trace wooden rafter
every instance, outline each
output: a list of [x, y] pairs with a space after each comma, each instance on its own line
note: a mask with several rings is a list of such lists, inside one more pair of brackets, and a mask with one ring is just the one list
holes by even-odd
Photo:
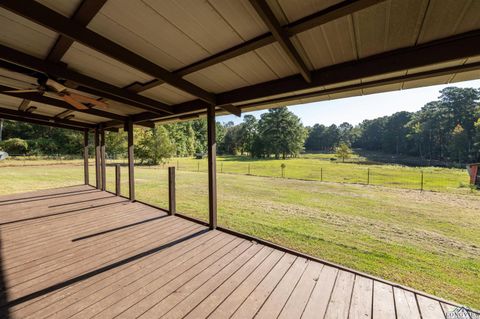
[[48, 116], [36, 114], [28, 112], [23, 112], [15, 110], [0, 108], [0, 114], [32, 119], [42, 121], [49, 123], [57, 123], [67, 125], [74, 127], [83, 128], [89, 128], [93, 126], [90, 124], [76, 121], [66, 120], [58, 118], [53, 118]]
[[27, 99], [23, 99], [19, 106], [18, 105], [18, 110], [20, 111], [24, 111], [28, 108], [31, 101]]
[[62, 112], [55, 115], [54, 118], [58, 118], [67, 119], [67, 117], [71, 116], [75, 116], [71, 113], [75, 112], [72, 110], [64, 110], [66, 111], [62, 111]]
[[24, 99], [22, 103], [19, 107], [19, 111], [24, 111], [29, 104], [24, 101], [31, 101], [39, 103], [47, 104], [68, 110], [89, 114], [115, 120], [126, 121], [128, 117], [114, 113], [96, 109], [92, 108], [88, 109], [77, 109], [70, 105], [70, 104], [58, 99], [51, 98], [34, 92], [28, 93], [23, 93], [19, 94], [10, 92], [3, 92], [6, 91], [13, 90], [13, 88], [0, 85], [0, 94], [3, 94], [15, 97]]
[[[71, 18], [71, 20], [78, 24], [82, 26], [87, 26], [88, 24], [103, 6], [107, 0], [83, 0], [80, 4], [75, 12]], [[74, 42], [72, 39], [60, 34], [55, 44], [50, 51], [46, 59], [53, 62], [59, 62]]]
[[1, 118], [14, 121], [25, 122], [35, 124], [48, 126], [67, 129], [79, 131], [84, 131], [85, 129], [84, 127], [80, 127], [72, 126], [54, 122], [43, 121], [41, 120], [31, 118], [27, 118], [22, 115], [23, 116], [16, 116], [14, 115], [2, 114], [0, 112]]
[[[334, 5], [282, 27], [283, 32], [291, 36], [322, 25], [337, 19], [385, 1], [387, 0], [347, 0]], [[271, 44], [276, 41], [275, 37], [270, 33], [266, 33], [240, 44], [220, 52], [187, 66], [181, 68], [173, 72], [175, 74], [179, 76], [184, 76], [223, 62], [236, 57]], [[159, 79], [148, 82], [141, 87], [136, 88], [135, 92], [140, 92], [165, 83]]]
[[21, 16], [52, 30], [121, 62], [163, 81], [177, 88], [212, 104], [215, 104], [215, 95], [206, 91], [174, 74], [150, 61], [133, 52], [73, 21], [37, 2], [33, 1], [4, 0], [0, 2], [0, 6]]
[[[284, 94], [291, 94], [297, 91], [312, 89], [318, 89], [323, 86], [371, 77], [414, 68], [466, 58], [480, 55], [480, 30], [475, 30], [443, 39], [433, 41], [413, 47], [399, 49], [379, 54], [355, 61], [347, 62], [312, 71], [312, 82], [307, 84], [302, 77], [297, 75], [244, 87], [226, 92], [217, 95], [217, 105], [230, 104], [252, 104], [246, 102], [261, 99], [268, 101], [273, 100], [272, 96]], [[176, 110], [176, 114], [165, 117], [174, 117], [178, 114], [198, 113], [206, 110], [206, 106], [199, 100], [185, 102], [171, 106]]]
[[290, 76], [282, 79], [270, 81], [237, 89], [217, 95], [217, 105], [231, 104], [269, 97], [275, 95], [290, 93], [301, 90], [316, 88], [322, 86], [371, 77], [449, 61], [480, 55], [480, 29], [443, 39], [433, 41], [413, 47], [399, 49], [379, 54], [355, 61], [347, 62], [331, 66], [312, 72], [312, 83], [306, 83], [300, 76]]
[[310, 71], [295, 47], [291, 41], [289, 36], [287, 32], [282, 27], [269, 6], [265, 0], [250, 0], [251, 5], [253, 6], [257, 13], [263, 21], [268, 28], [275, 39], [280, 45], [290, 60], [296, 67], [301, 75], [307, 82], [311, 82], [311, 76]]
[[92, 89], [99, 96], [109, 99], [117, 100], [122, 103], [129, 100], [128, 104], [160, 115], [173, 114], [171, 106], [161, 102], [136, 94], [127, 90], [122, 89], [110, 84], [79, 73], [69, 69], [61, 65], [47, 61], [42, 60], [35, 57], [0, 44], [0, 59], [32, 70], [77, 83], [84, 87]]

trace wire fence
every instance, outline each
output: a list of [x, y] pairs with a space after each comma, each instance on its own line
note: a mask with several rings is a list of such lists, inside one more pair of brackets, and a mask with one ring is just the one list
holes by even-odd
[[[327, 161], [322, 161], [307, 159], [246, 161], [220, 158], [217, 162], [217, 172], [221, 174], [234, 174], [264, 177], [273, 177], [338, 183], [372, 185], [409, 189], [448, 192], [474, 192], [469, 183], [469, 178], [466, 170], [451, 168], [423, 167], [411, 167], [396, 165], [369, 165], [358, 163], [331, 163]], [[0, 167], [56, 165], [83, 165], [83, 159], [65, 156], [50, 156], [46, 157], [28, 156], [11, 156], [6, 160], [0, 162]], [[178, 158], [155, 167], [164, 168], [168, 166], [174, 166], [179, 170], [194, 172], [208, 172], [207, 159]], [[126, 165], [128, 159], [121, 157], [117, 159], [107, 159], [107, 165], [118, 163]], [[91, 157], [89, 161], [91, 165], [95, 162]], [[90, 176], [94, 172], [90, 168]], [[136, 166], [142, 166], [138, 162]]]
[[[221, 160], [217, 162], [217, 172], [223, 174], [235, 174], [265, 177], [274, 177], [315, 181], [353, 184], [372, 185], [420, 190], [452, 192], [458, 191], [462, 192], [473, 191], [469, 184], [469, 178], [466, 170], [430, 167], [410, 167], [390, 165], [364, 165], [349, 163], [337, 163], [333, 164], [316, 161], [321, 164], [314, 164], [300, 160], [293, 162], [271, 161], [255, 161], [249, 162]], [[167, 163], [166, 166], [174, 166], [179, 170], [194, 172], [208, 172], [208, 166], [205, 160], [174, 160]]]

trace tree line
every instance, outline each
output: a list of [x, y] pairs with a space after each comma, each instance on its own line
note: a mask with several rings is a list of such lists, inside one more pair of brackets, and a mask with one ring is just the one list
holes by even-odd
[[[285, 107], [270, 109], [258, 119], [252, 115], [245, 115], [242, 122], [236, 125], [232, 122], [224, 123], [217, 122], [217, 149], [220, 154], [245, 155], [258, 158], [281, 158], [294, 157], [303, 152], [332, 151], [340, 145], [392, 154], [416, 156], [425, 159], [447, 160], [458, 162], [471, 162], [480, 160], [480, 89], [448, 87], [440, 91], [440, 99], [428, 103], [417, 112], [398, 112], [391, 115], [364, 121], [355, 126], [346, 122], [339, 125], [328, 126], [316, 124], [311, 127], [304, 127], [299, 118]], [[191, 121], [160, 125], [151, 129], [135, 128], [136, 155], [143, 163], [156, 164], [170, 157], [177, 156], [181, 157], [207, 153], [207, 124], [205, 119], [197, 119]], [[80, 155], [83, 139], [82, 133], [67, 130], [11, 121], [4, 121], [1, 148], [12, 154], [47, 155]], [[106, 132], [106, 147], [108, 156], [112, 158], [126, 156], [126, 133]]]

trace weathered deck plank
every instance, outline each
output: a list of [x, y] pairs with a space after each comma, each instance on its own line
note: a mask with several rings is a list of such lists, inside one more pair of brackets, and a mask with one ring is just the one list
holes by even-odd
[[4, 288], [1, 292], [0, 308], [9, 311], [5, 318], [21, 318], [159, 318], [309, 318], [443, 318], [445, 312], [455, 308], [436, 299], [365, 276], [247, 240], [219, 231], [209, 231], [205, 226], [174, 216], [169, 216], [157, 209], [84, 186], [69, 187], [0, 197], [1, 274]]

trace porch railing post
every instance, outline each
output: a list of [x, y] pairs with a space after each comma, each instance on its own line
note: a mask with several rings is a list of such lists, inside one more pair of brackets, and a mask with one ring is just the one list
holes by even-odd
[[100, 128], [100, 144], [101, 164], [101, 188], [104, 192], [106, 189], [106, 160], [105, 139], [105, 131], [102, 125]]
[[169, 195], [169, 214], [171, 215], [175, 215], [176, 211], [176, 206], [175, 179], [175, 167], [168, 167], [168, 175]]
[[131, 201], [135, 201], [135, 193], [134, 172], [134, 144], [133, 125], [133, 121], [129, 120], [127, 123], [128, 138], [128, 165], [129, 187], [129, 198]]
[[120, 196], [121, 194], [121, 168], [119, 163], [115, 164], [115, 190], [116, 196]]
[[99, 127], [95, 128], [95, 168], [96, 184], [96, 188], [99, 189], [101, 188], [101, 181], [100, 162], [100, 133], [98, 128]]
[[85, 185], [89, 185], [89, 168], [88, 164], [89, 150], [89, 133], [88, 129], [85, 129], [84, 132], [84, 145], [83, 149], [84, 169], [84, 183]]
[[209, 194], [209, 226], [211, 230], [216, 229], [217, 225], [217, 196], [216, 173], [216, 134], [215, 111], [215, 106], [209, 104], [207, 114], [208, 156], [208, 172]]

